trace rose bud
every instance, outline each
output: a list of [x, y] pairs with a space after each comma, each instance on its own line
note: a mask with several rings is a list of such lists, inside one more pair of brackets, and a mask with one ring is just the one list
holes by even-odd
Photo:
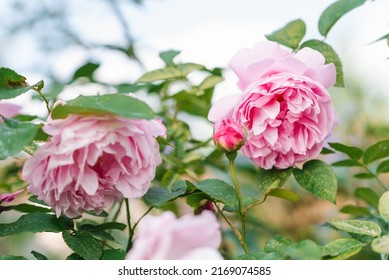
[[245, 141], [245, 132], [241, 126], [231, 119], [224, 119], [216, 129], [214, 135], [213, 139], [216, 146], [220, 151], [231, 153], [236, 151], [240, 149], [243, 145]]

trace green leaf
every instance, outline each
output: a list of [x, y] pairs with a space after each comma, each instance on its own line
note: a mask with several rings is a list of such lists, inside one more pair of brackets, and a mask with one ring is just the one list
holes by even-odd
[[111, 230], [116, 229], [114, 230], [119, 230], [123, 231], [127, 226], [127, 225], [122, 223], [116, 222], [109, 222], [101, 224], [95, 227], [100, 230]]
[[359, 173], [352, 175], [356, 178], [361, 179], [371, 179], [375, 178], [375, 175], [374, 174], [362, 172], [363, 173]]
[[31, 251], [31, 254], [38, 260], [48, 260], [48, 258], [44, 255], [36, 251]]
[[194, 63], [181, 63], [183, 64], [178, 64], [177, 66], [182, 75], [182, 76], [186, 77], [189, 73], [199, 70], [205, 70], [205, 67], [202, 65]]
[[47, 204], [41, 200], [40, 201], [36, 195], [32, 195], [27, 199], [30, 201], [34, 203], [36, 203], [44, 206], [48, 206], [48, 204]]
[[83, 258], [77, 254], [75, 253], [73, 253], [67, 257], [66, 260], [84, 260], [84, 258]]
[[325, 147], [323, 147], [321, 151], [321, 154], [325, 155], [328, 154], [332, 154], [336, 153], [332, 150]]
[[389, 156], [389, 138], [388, 140], [384, 140], [376, 143], [371, 146], [368, 148], [366, 150], [363, 157], [363, 161], [367, 164], [368, 164], [376, 160]]
[[355, 197], [360, 199], [364, 201], [368, 204], [376, 208], [378, 207], [378, 203], [380, 198], [378, 194], [374, 192], [371, 188], [361, 187], [360, 187], [356, 189], [354, 193]]
[[366, 2], [366, 0], [340, 0], [327, 7], [321, 15], [319, 19], [318, 26], [320, 34], [326, 37], [328, 33], [336, 22], [343, 16], [347, 13], [356, 8], [360, 6]]
[[98, 228], [98, 226], [90, 224], [84, 224], [78, 227], [80, 233], [81, 232], [86, 232], [86, 233], [94, 236], [103, 240], [106, 240], [115, 241], [115, 240], [112, 235], [107, 232], [106, 232], [103, 230]]
[[337, 151], [347, 154], [351, 159], [353, 159], [357, 160], [361, 158], [363, 154], [363, 150], [357, 147], [352, 146], [348, 146], [340, 143], [329, 143], [330, 147], [331, 147]]
[[265, 36], [268, 40], [277, 42], [293, 49], [297, 49], [300, 43], [306, 32], [306, 27], [305, 23], [300, 18], [289, 23], [285, 26], [269, 35], [265, 35]]
[[105, 211], [103, 211], [100, 213], [96, 213], [92, 211], [86, 210], [85, 213], [92, 216], [97, 217], [108, 217], [109, 214]]
[[0, 260], [28, 260], [28, 259], [22, 256], [15, 256], [3, 255], [5, 256], [0, 256]]
[[235, 208], [237, 201], [237, 197], [235, 189], [230, 185], [223, 181], [218, 179], [208, 179], [195, 184], [196, 188], [207, 194], [211, 198], [216, 201], [217, 201], [221, 202], [230, 207]]
[[126, 256], [126, 252], [124, 250], [118, 249], [108, 249], [103, 251], [103, 256], [102, 254], [101, 260], [124, 260]]
[[269, 253], [272, 252], [282, 253], [284, 249], [293, 243], [293, 242], [291, 239], [284, 237], [280, 235], [276, 235], [275, 237], [267, 241], [264, 248], [264, 251]]
[[134, 84], [124, 83], [116, 86], [117, 92], [120, 93], [133, 93], [142, 90], [148, 90], [149, 86], [149, 84]]
[[25, 213], [41, 212], [44, 213], [52, 212], [54, 211], [50, 208], [45, 208], [37, 206], [30, 204], [20, 204], [18, 205], [14, 205], [6, 206], [7, 209], [5, 210], [14, 210]]
[[5, 236], [17, 234], [25, 232], [30, 232], [34, 233], [41, 232], [60, 232], [66, 230], [72, 226], [72, 221], [69, 219], [61, 217], [56, 219], [55, 215], [38, 212], [34, 212], [20, 217], [17, 221], [7, 224], [0, 224], [0, 237]]
[[26, 78], [20, 75], [14, 71], [8, 68], [0, 67], [0, 99], [9, 99], [14, 98], [32, 89], [39, 89], [43, 88], [43, 81], [41, 81], [31, 86], [30, 87], [26, 81]]
[[183, 73], [174, 66], [168, 66], [163, 68], [151, 71], [148, 72], [144, 74], [139, 78], [136, 81], [136, 83], [148, 83], [163, 80], [174, 79], [183, 78]]
[[374, 43], [375, 43], [382, 40], [386, 40], [387, 45], [389, 46], [389, 34], [387, 34], [383, 36], [376, 40], [371, 43], [371, 44]]
[[92, 81], [94, 80], [93, 77], [94, 72], [100, 67], [100, 64], [92, 62], [87, 62], [87, 63], [78, 68], [75, 72], [73, 76], [72, 81], [74, 81], [78, 79], [79, 78], [83, 77], [87, 78]]
[[386, 234], [386, 235], [379, 237], [373, 240], [371, 246], [373, 250], [374, 251], [381, 254], [389, 254], [389, 234]]
[[303, 43], [300, 48], [308, 47], [316, 50], [320, 52], [325, 58], [325, 63], [327, 64], [332, 63], [335, 65], [336, 69], [336, 81], [335, 86], [340, 87], [344, 87], [343, 72], [342, 64], [340, 59], [338, 55], [332, 47], [326, 43], [322, 41], [317, 40], [313, 39], [314, 40], [310, 40]]
[[387, 222], [389, 222], [389, 191], [386, 191], [381, 197], [379, 200], [378, 206], [378, 210], [381, 217]]
[[331, 165], [335, 167], [359, 167], [363, 165], [359, 163], [359, 162], [353, 159], [345, 159], [347, 160], [343, 160], [332, 163]]
[[220, 76], [217, 76], [214, 75], [206, 77], [199, 85], [198, 88], [201, 92], [202, 91], [213, 88], [218, 84], [223, 81], [224, 81], [224, 78]]
[[89, 234], [85, 232], [75, 232], [71, 234], [65, 230], [62, 235], [65, 242], [74, 252], [83, 258], [87, 260], [98, 260], [102, 257], [103, 251], [101, 243]]
[[24, 147], [32, 142], [40, 127], [40, 126], [35, 124], [29, 123], [24, 123], [9, 119], [3, 117], [5, 123], [0, 123], [0, 160], [4, 159], [10, 156], [14, 155], [23, 149]]
[[389, 172], [389, 160], [385, 160], [379, 163], [381, 164], [378, 165], [376, 170], [377, 174], [381, 173], [385, 173]]
[[379, 225], [375, 223], [370, 221], [356, 220], [334, 220], [328, 223], [332, 225], [332, 226], [339, 230], [344, 231], [351, 234], [362, 235], [373, 237], [375, 237], [380, 236], [381, 232], [381, 229]]
[[298, 195], [293, 192], [289, 190], [283, 189], [273, 189], [266, 195], [271, 196], [272, 196], [280, 198], [294, 202], [300, 201]]
[[201, 96], [197, 96], [190, 92], [185, 91], [181, 91], [176, 94], [170, 97], [175, 100], [176, 100], [177, 107], [179, 110], [196, 116], [205, 117], [208, 115], [211, 105], [211, 104], [208, 99], [208, 95], [210, 98], [212, 95], [212, 91], [208, 92]]
[[71, 114], [102, 114], [107, 113], [117, 115], [125, 118], [136, 119], [152, 119], [156, 117], [153, 112], [147, 104], [140, 100], [126, 95], [118, 94], [105, 94], [107, 95], [89, 96], [80, 96], [68, 102], [64, 105], [57, 105], [53, 110], [51, 114], [52, 118], [55, 119], [65, 118]]
[[370, 214], [370, 210], [368, 208], [360, 206], [350, 205], [344, 205], [340, 210], [341, 213], [357, 215], [368, 215]]
[[181, 51], [173, 50], [168, 50], [170, 51], [165, 51], [160, 53], [159, 56], [165, 63], [168, 66], [173, 66], [174, 64], [173, 60], [174, 60], [175, 57], [181, 53]]
[[249, 254], [242, 255], [237, 257], [236, 260], [280, 260], [284, 259], [282, 255], [276, 252], [272, 252], [268, 253], [264, 252], [258, 252]]
[[284, 254], [292, 259], [299, 260], [317, 260], [321, 259], [321, 255], [322, 255], [320, 246], [314, 242], [310, 240], [303, 240], [298, 243], [295, 243], [290, 245], [283, 250]]
[[312, 160], [304, 163], [302, 170], [295, 168], [293, 170], [293, 174], [295, 178], [299, 185], [319, 199], [326, 200], [335, 204], [336, 202], [337, 183], [335, 175], [330, 167], [325, 163], [319, 160]]
[[362, 249], [363, 245], [361, 242], [355, 239], [349, 238], [342, 238], [333, 241], [323, 246], [322, 251], [322, 255], [327, 259], [335, 260], [346, 259], [356, 254]]
[[288, 179], [292, 173], [292, 168], [284, 169], [279, 169], [273, 168], [269, 170], [267, 170], [260, 168], [258, 172], [259, 187], [262, 192], [266, 194], [272, 190], [283, 186], [284, 184]]
[[183, 187], [176, 189], [173, 191], [171, 191], [166, 188], [158, 187], [153, 187], [148, 190], [144, 197], [145, 201], [150, 205], [158, 208], [161, 207], [168, 202], [172, 201], [186, 193], [187, 187]]

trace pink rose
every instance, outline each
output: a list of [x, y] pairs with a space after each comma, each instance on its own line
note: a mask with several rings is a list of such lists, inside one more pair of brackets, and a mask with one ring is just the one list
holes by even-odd
[[[15, 104], [9, 103], [0, 102], [0, 115], [4, 116], [7, 118], [11, 118], [16, 115], [20, 112], [21, 108], [20, 106]], [[0, 122], [3, 122], [3, 120], [0, 116]]]
[[309, 48], [302, 49], [295, 53], [281, 48], [276, 42], [263, 42], [255, 45], [253, 49], [244, 49], [239, 51], [230, 62], [230, 66], [239, 78], [238, 85], [244, 94], [225, 97], [216, 103], [211, 109], [208, 117], [218, 125], [222, 119], [231, 118], [247, 130], [246, 144], [241, 148], [243, 153], [259, 166], [266, 169], [277, 168], [286, 168], [314, 157], [320, 153], [324, 141], [331, 131], [334, 124], [335, 114], [331, 99], [327, 89], [335, 83], [336, 71], [333, 64], [325, 64], [325, 59], [320, 53]]
[[223, 259], [218, 250], [221, 242], [221, 234], [220, 227], [214, 214], [210, 211], [205, 210], [199, 216], [191, 216], [187, 215], [177, 219], [172, 212], [165, 212], [159, 216], [146, 216], [139, 225], [137, 236], [134, 241], [133, 246], [126, 258], [126, 259], [143, 260], [155, 260], [202, 259]]
[[231, 119], [222, 120], [220, 126], [215, 128], [215, 132], [213, 138], [215, 144], [218, 149], [225, 152], [232, 152], [236, 151], [240, 149], [244, 143], [245, 136], [244, 131], [241, 126]]
[[155, 175], [156, 166], [162, 163], [158, 144], [155, 137], [165, 134], [165, 128], [160, 120], [127, 119], [111, 115], [84, 116], [70, 115], [66, 118], [55, 120], [49, 119], [43, 130], [51, 136], [49, 141], [39, 148], [31, 158], [27, 160], [23, 168], [23, 178], [30, 184], [28, 191], [36, 195], [55, 209], [57, 216], [63, 213], [69, 217], [75, 217], [87, 210], [99, 213], [103, 209], [124, 198], [136, 198], [144, 195]]

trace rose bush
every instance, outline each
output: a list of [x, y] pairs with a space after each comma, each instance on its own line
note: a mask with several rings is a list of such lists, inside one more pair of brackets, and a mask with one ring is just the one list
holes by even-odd
[[159, 216], [151, 216], [145, 217], [140, 224], [137, 235], [132, 248], [127, 256], [127, 259], [137, 259], [141, 260], [164, 259], [176, 260], [181, 259], [223, 259], [218, 250], [221, 242], [221, 235], [220, 226], [215, 216], [211, 211], [206, 210], [197, 216], [193, 216], [187, 215], [177, 219], [172, 212], [165, 212]]
[[149, 187], [150, 181], [154, 178], [156, 166], [161, 163], [158, 144], [155, 138], [166, 134], [164, 125], [158, 120], [126, 119], [108, 114], [87, 116], [71, 115], [64, 119], [55, 120], [49, 119], [43, 130], [51, 136], [49, 141], [39, 148], [32, 157], [27, 160], [23, 169], [23, 178], [30, 184], [27, 190], [54, 208], [58, 217], [62, 212], [69, 217], [74, 217], [88, 210], [99, 213], [104, 208], [123, 198], [135, 198], [143, 196]]
[[255, 45], [253, 49], [244, 49], [238, 52], [232, 59], [229, 64], [239, 78], [238, 85], [244, 94], [225, 97], [219, 100], [212, 108], [209, 114], [209, 119], [214, 122], [216, 127], [220, 127], [221, 119], [230, 118], [247, 129], [247, 140], [242, 149], [243, 153], [259, 166], [265, 169], [278, 168], [286, 168], [314, 157], [320, 153], [324, 141], [331, 131], [335, 120], [335, 114], [331, 99], [327, 89], [335, 83], [336, 71], [333, 64], [325, 64], [325, 60], [322, 54], [310, 48], [304, 48], [295, 53], [280, 47], [276, 42], [262, 42]]

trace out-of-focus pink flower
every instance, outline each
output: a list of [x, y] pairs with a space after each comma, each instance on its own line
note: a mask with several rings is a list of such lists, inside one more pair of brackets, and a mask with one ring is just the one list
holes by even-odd
[[12, 193], [5, 193], [0, 195], [0, 205], [3, 202], [9, 202], [13, 201], [16, 197], [18, 195], [24, 191], [24, 189], [20, 189], [22, 190], [18, 190]]
[[240, 149], [244, 143], [245, 135], [244, 131], [241, 126], [231, 119], [221, 120], [220, 126], [216, 127], [215, 125], [215, 132], [213, 138], [215, 144], [218, 149], [225, 152], [232, 152], [236, 151]]
[[165, 212], [159, 216], [148, 216], [143, 219], [139, 225], [138, 231], [132, 248], [125, 259], [150, 260], [155, 259], [163, 260], [194, 259], [223, 259], [218, 250], [221, 242], [221, 234], [220, 227], [214, 214], [210, 211], [203, 211], [199, 216], [191, 216], [187, 215], [177, 219], [172, 212]]
[[335, 83], [336, 71], [333, 64], [325, 64], [325, 58], [318, 52], [309, 48], [305, 48], [295, 53], [281, 48], [276, 42], [263, 42], [255, 45], [253, 49], [243, 49], [236, 54], [229, 64], [239, 78], [238, 86], [243, 90], [243, 94], [225, 97], [213, 105], [208, 117], [212, 121], [217, 125], [225, 118], [231, 118], [247, 130], [247, 136], [245, 144], [242, 148], [242, 152], [260, 167], [267, 169], [274, 167], [279, 168], [285, 168], [314, 157], [320, 153], [324, 140], [331, 132], [335, 119], [335, 114], [331, 98], [327, 89]]
[[48, 142], [39, 148], [32, 157], [27, 160], [23, 168], [23, 177], [29, 184], [28, 191], [37, 196], [55, 209], [57, 216], [63, 213], [69, 217], [75, 217], [87, 210], [99, 213], [103, 209], [124, 198], [136, 198], [144, 195], [155, 175], [156, 166], [161, 163], [161, 157], [159, 151], [159, 146], [155, 138], [166, 133], [166, 129], [160, 120], [127, 119], [107, 114], [107, 115], [86, 116], [70, 115], [64, 119], [53, 120], [49, 119], [44, 128], [45, 132], [51, 136]]
[[[21, 109], [21, 106], [14, 104], [10, 103], [0, 102], [0, 115], [4, 116], [7, 118], [11, 118], [19, 113]], [[0, 122], [3, 122], [3, 120], [0, 116]]]

